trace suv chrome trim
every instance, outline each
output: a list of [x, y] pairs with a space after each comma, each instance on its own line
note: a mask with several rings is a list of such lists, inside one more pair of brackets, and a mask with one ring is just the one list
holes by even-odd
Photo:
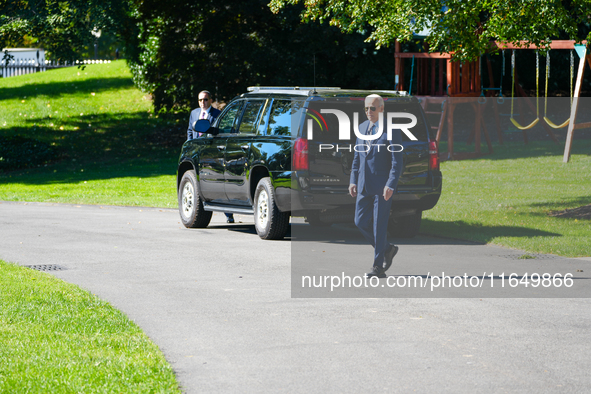
[[252, 215], [254, 214], [254, 209], [246, 207], [240, 207], [225, 205], [219, 205], [203, 202], [203, 207], [205, 211], [223, 212], [239, 214]]

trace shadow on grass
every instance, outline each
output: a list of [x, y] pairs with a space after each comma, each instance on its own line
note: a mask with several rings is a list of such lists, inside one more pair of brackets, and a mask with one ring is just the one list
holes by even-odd
[[[414, 238], [390, 238], [394, 243], [405, 245], [460, 245], [485, 244], [497, 237], [517, 237], [562, 236], [560, 234], [539, 230], [514, 226], [485, 226], [463, 222], [440, 222], [427, 219], [422, 219], [421, 234]], [[342, 224], [319, 228], [304, 224], [291, 224], [292, 241], [299, 242], [339, 243], [351, 245], [362, 245], [368, 243], [353, 224]]]
[[555, 202], [533, 203], [524, 206], [535, 208], [541, 208], [548, 212], [565, 208], [575, 208], [591, 204], [591, 196], [582, 196], [574, 198], [566, 199], [559, 202]]
[[22, 99], [25, 97], [29, 99], [39, 96], [44, 96], [54, 99], [58, 97], [75, 94], [89, 94], [93, 92], [97, 93], [112, 90], [116, 90], [126, 88], [131, 88], [134, 86], [130, 77], [113, 77], [111, 78], [92, 78], [79, 81], [42, 83], [31, 83], [23, 86], [13, 87], [0, 87], [0, 100], [13, 99], [17, 98]]
[[519, 238], [542, 237], [557, 237], [562, 236], [562, 234], [550, 232], [542, 230], [516, 226], [491, 226], [469, 223], [462, 221], [446, 222], [427, 219], [423, 219], [421, 226], [421, 233], [437, 236], [463, 239], [481, 243], [488, 243], [496, 237], [510, 237]]
[[[24, 136], [35, 139], [51, 145], [56, 154], [49, 161], [34, 163], [29, 169], [6, 172], [2, 183], [18, 178], [18, 183], [33, 184], [62, 183], [76, 182], [78, 180], [107, 179], [124, 176], [153, 176], [174, 174], [180, 150], [186, 138], [186, 126], [183, 115], [167, 118], [154, 119], [144, 112], [103, 114], [65, 118], [49, 118], [29, 120], [30, 125], [10, 129], [7, 134], [14, 136]], [[83, 168], [84, 174], [75, 173]]]
[[[556, 144], [551, 141], [532, 141], [527, 144], [520, 142], [507, 142], [503, 145], [497, 144], [493, 144], [494, 154], [486, 154], [471, 161], [490, 160], [500, 160], [529, 158], [555, 156], [561, 160], [564, 153], [564, 142]], [[587, 138], [578, 138], [575, 131], [575, 142], [572, 146], [571, 155], [591, 155], [591, 139]], [[454, 144], [454, 153], [470, 152], [474, 152], [474, 144], [470, 145], [469, 146], [462, 142]], [[447, 142], [442, 141], [439, 146], [439, 151], [443, 152], [447, 151]], [[484, 153], [488, 153], [488, 148], [484, 142], [480, 149]]]
[[591, 196], [581, 196], [574, 198], [566, 199], [559, 202], [549, 202], [528, 204], [523, 206], [544, 210], [541, 212], [537, 212], [529, 210], [527, 213], [521, 213], [521, 215], [544, 217], [551, 217], [563, 219], [589, 219], [591, 211]]
[[120, 178], [149, 178], [176, 174], [178, 155], [167, 155], [162, 151], [149, 158], [124, 158], [117, 162], [110, 160], [83, 163], [79, 162], [64, 161], [54, 166], [37, 168], [8, 172], [0, 177], [0, 185], [14, 183], [37, 186], [59, 184], [74, 184], [89, 181], [104, 180]]

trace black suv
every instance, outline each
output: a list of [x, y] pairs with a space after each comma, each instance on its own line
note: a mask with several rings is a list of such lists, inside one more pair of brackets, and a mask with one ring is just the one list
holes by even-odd
[[419, 232], [422, 211], [435, 207], [442, 191], [442, 175], [440, 171], [437, 144], [418, 100], [393, 91], [359, 91], [334, 88], [307, 88], [251, 87], [248, 92], [231, 100], [211, 126], [208, 120], [198, 120], [195, 129], [206, 134], [184, 143], [180, 157], [177, 175], [177, 186], [180, 215], [185, 227], [196, 228], [208, 226], [213, 211], [255, 215], [255, 229], [262, 239], [282, 239], [288, 231], [290, 216], [303, 216], [311, 226], [326, 226], [339, 222], [353, 222], [355, 199], [348, 194], [349, 179], [354, 149], [339, 138], [339, 120], [333, 115], [335, 107], [360, 123], [365, 120], [363, 112], [364, 98], [370, 94], [378, 94], [385, 100], [385, 112], [413, 114], [417, 124], [408, 130], [413, 134], [403, 133], [403, 148], [404, 166], [392, 207], [389, 229], [392, 236], [413, 237]]

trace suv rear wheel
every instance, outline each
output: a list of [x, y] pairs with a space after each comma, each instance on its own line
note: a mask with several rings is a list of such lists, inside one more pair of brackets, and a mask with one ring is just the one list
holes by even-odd
[[289, 212], [282, 212], [277, 208], [273, 187], [269, 177], [265, 177], [260, 180], [257, 186], [254, 197], [254, 214], [255, 228], [260, 238], [270, 240], [283, 239], [287, 232], [289, 227]]
[[180, 216], [184, 226], [188, 228], [206, 228], [210, 222], [212, 216], [212, 212], [204, 210], [203, 204], [198, 192], [196, 176], [194, 171], [191, 170], [184, 173], [179, 186], [178, 193], [178, 201]]

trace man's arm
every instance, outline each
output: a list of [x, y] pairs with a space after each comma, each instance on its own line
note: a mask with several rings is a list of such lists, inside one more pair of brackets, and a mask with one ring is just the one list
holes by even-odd
[[[391, 196], [396, 189], [400, 176], [402, 172], [403, 161], [402, 152], [395, 152], [399, 149], [392, 149], [391, 158], [391, 167], [388, 180], [386, 184], [386, 188], [384, 190], [384, 198], [386, 198], [387, 188], [391, 189], [391, 193], [389, 192], [387, 193]], [[402, 146], [402, 138], [400, 130], [392, 130], [392, 140], [388, 143]]]
[[197, 118], [196, 114], [196, 110], [193, 110], [190, 115], [189, 123], [187, 131], [187, 140], [190, 140], [194, 138], [194, 131], [193, 126]]
[[358, 192], [357, 190], [358, 176], [360, 160], [359, 156], [359, 152], [355, 149], [354, 158], [352, 164], [350, 179], [349, 192], [352, 197], [356, 197]]

